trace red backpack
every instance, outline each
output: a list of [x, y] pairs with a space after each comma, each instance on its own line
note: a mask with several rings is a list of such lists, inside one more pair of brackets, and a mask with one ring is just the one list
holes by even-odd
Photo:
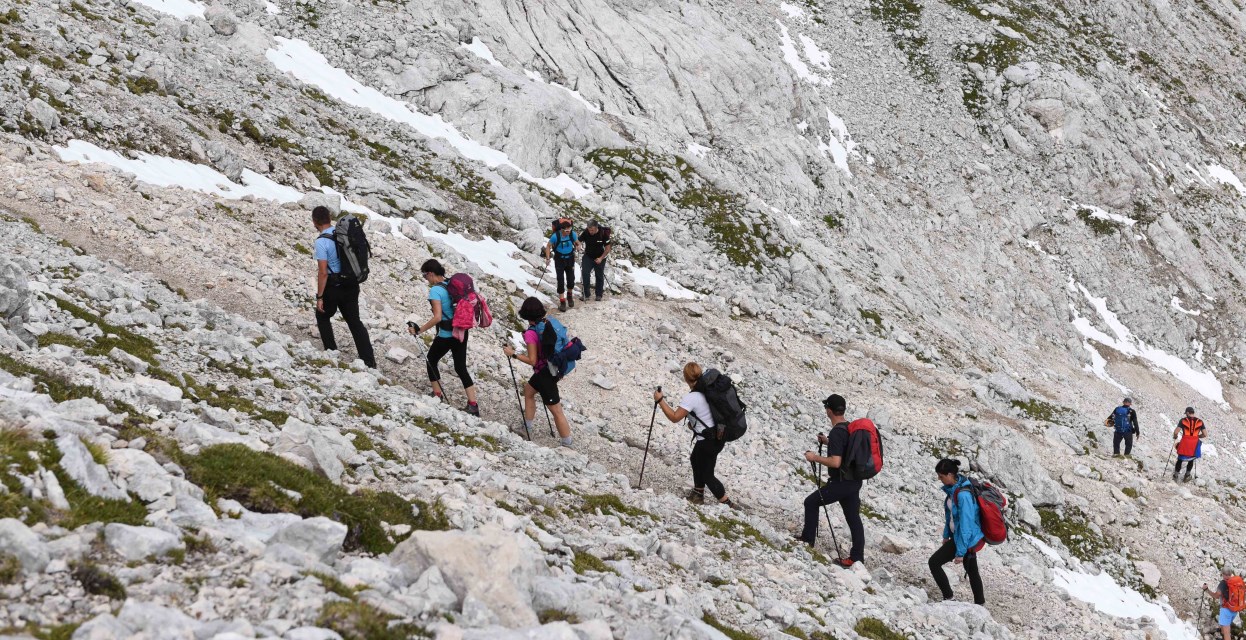
[[[1007, 541], [1008, 527], [1004, 516], [1004, 512], [1008, 504], [1007, 496], [1000, 490], [988, 482], [983, 482], [970, 478], [968, 487], [978, 506], [979, 523], [985, 539], [988, 544], [995, 545], [1001, 544]], [[961, 488], [954, 492], [953, 501], [957, 500], [959, 492], [965, 489]]]
[[1240, 576], [1235, 575], [1226, 579], [1226, 584], [1228, 592], [1224, 598], [1224, 608], [1236, 613], [1241, 612], [1246, 608], [1246, 581]]
[[883, 448], [881, 438], [874, 423], [866, 417], [852, 421], [847, 426], [848, 434], [848, 445], [840, 468], [845, 480], [867, 480], [877, 475], [883, 469]]

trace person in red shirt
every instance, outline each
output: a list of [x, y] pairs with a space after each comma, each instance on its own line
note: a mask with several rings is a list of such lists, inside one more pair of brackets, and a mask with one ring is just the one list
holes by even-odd
[[1180, 481], [1187, 482], [1191, 479], [1191, 474], [1195, 460], [1201, 457], [1201, 441], [1207, 432], [1202, 420], [1196, 417], [1194, 407], [1186, 407], [1185, 412], [1185, 417], [1180, 421], [1173, 434], [1173, 439], [1178, 441], [1176, 446], [1177, 460], [1173, 475], [1173, 482], [1177, 481], [1183, 461], [1186, 465], [1185, 475]]

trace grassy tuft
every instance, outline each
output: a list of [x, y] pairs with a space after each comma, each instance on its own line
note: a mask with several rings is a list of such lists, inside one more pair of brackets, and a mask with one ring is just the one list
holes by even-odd
[[126, 597], [126, 590], [123, 584], [115, 577], [92, 563], [84, 562], [73, 566], [71, 576], [78, 581], [87, 593], [93, 595], [102, 595], [114, 600], [124, 601]]
[[1093, 561], [1115, 546], [1102, 535], [1090, 528], [1088, 519], [1081, 511], [1067, 506], [1064, 514], [1049, 508], [1039, 508], [1042, 530], [1048, 534], [1059, 539], [1073, 555], [1083, 561]]
[[908, 636], [893, 630], [886, 623], [876, 618], [866, 617], [858, 620], [853, 630], [862, 637], [872, 640], [909, 640]]
[[415, 637], [432, 637], [427, 630], [417, 625], [409, 623], [395, 623], [395, 617], [365, 603], [348, 600], [331, 602], [324, 604], [315, 625], [333, 630], [347, 640], [405, 640]]
[[573, 560], [573, 568], [576, 573], [581, 574], [592, 572], [617, 574], [618, 572], [607, 564], [600, 558], [592, 554], [585, 551], [576, 551]]
[[658, 520], [654, 514], [641, 509], [625, 505], [617, 496], [610, 494], [600, 494], [596, 495], [584, 495], [583, 500], [582, 511], [590, 514], [599, 512], [604, 515], [613, 514], [632, 517], [647, 517]]
[[731, 640], [759, 640], [758, 637], [744, 631], [729, 626], [720, 621], [709, 613], [703, 613], [702, 622], [714, 628]]
[[710, 535], [724, 539], [741, 541], [746, 546], [753, 546], [757, 544], [773, 548], [775, 547], [763, 534], [750, 524], [739, 520], [727, 517], [719, 518], [712, 518], [698, 512], [698, 516]]
[[20, 579], [22, 567], [20, 561], [13, 555], [6, 553], [0, 552], [0, 585], [14, 584]]

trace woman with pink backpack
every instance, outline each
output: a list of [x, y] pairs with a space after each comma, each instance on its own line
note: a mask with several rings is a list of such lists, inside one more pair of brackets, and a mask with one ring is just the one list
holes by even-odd
[[430, 285], [429, 298], [432, 317], [422, 325], [408, 324], [408, 330], [413, 336], [436, 327], [437, 332], [427, 353], [426, 364], [434, 398], [445, 401], [440, 379], [439, 362], [447, 353], [451, 354], [455, 371], [463, 385], [468, 401], [465, 410], [470, 414], [479, 416], [476, 388], [466, 361], [469, 329], [454, 326], [456, 305], [453, 301], [443, 265], [435, 259], [429, 259], [421, 267], [422, 275]]

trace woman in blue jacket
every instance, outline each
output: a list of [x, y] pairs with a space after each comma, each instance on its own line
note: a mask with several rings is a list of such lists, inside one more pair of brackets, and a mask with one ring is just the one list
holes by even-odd
[[945, 525], [943, 533], [943, 544], [929, 559], [929, 567], [945, 601], [954, 596], [943, 566], [950, 561], [964, 566], [970, 582], [975, 604], [981, 605], [985, 603], [981, 578], [978, 569], [976, 553], [987, 543], [979, 523], [979, 507], [970, 489], [970, 481], [959, 473], [960, 462], [953, 459], [941, 459], [936, 466], [936, 472], [947, 497], [944, 502], [945, 516]]

